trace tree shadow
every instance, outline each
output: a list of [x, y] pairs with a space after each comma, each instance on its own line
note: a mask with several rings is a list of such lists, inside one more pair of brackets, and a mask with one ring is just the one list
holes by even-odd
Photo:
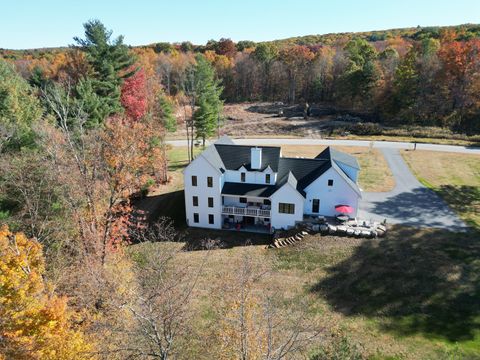
[[[459, 186], [455, 185], [442, 185], [435, 190], [443, 199], [450, 204], [450, 205], [456, 212], [470, 214], [480, 214], [480, 187], [474, 186], [463, 185]], [[480, 224], [478, 223], [474, 223], [471, 219], [468, 223], [472, 226], [479, 228]]]
[[142, 198], [136, 201], [134, 205], [136, 213], [143, 217], [147, 225], [151, 225], [161, 218], [168, 218], [173, 221], [173, 225], [178, 234], [177, 236], [178, 240], [185, 242], [183, 249], [187, 251], [214, 249], [224, 249], [248, 245], [266, 245], [271, 243], [271, 235], [223, 230], [196, 228], [191, 228], [187, 227], [186, 220], [184, 194], [183, 190]]
[[426, 336], [440, 338], [452, 341], [472, 340], [480, 327], [480, 237], [478, 232], [454, 233], [436, 229], [423, 230], [422, 232], [415, 228], [395, 227], [385, 239], [366, 241], [359, 246], [349, 258], [329, 268], [327, 277], [311, 287], [311, 291], [325, 298], [338, 311], [346, 315], [362, 315], [376, 318], [383, 329], [402, 335], [422, 334]]
[[366, 211], [388, 218], [396, 219], [396, 221], [406, 225], [442, 228], [447, 228], [453, 230], [466, 230], [466, 225], [458, 217], [441, 197], [436, 194], [433, 190], [423, 187], [419, 187], [410, 191], [397, 193], [387, 197], [380, 193], [376, 194], [372, 193], [368, 195], [370, 204], [364, 207]]

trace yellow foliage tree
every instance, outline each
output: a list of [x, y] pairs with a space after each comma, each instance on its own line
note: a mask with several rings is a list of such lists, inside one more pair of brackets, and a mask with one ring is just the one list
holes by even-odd
[[72, 328], [72, 320], [73, 314], [67, 307], [66, 299], [52, 294], [52, 288], [44, 280], [45, 265], [41, 246], [37, 241], [26, 238], [22, 233], [12, 234], [5, 225], [0, 230], [0, 360], [21, 360], [25, 359], [40, 360], [68, 360], [93, 359], [92, 350], [92, 345], [87, 343], [82, 333]]

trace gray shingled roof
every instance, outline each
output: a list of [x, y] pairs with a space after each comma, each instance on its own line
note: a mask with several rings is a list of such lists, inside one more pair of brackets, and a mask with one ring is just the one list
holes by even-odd
[[256, 197], [268, 197], [272, 195], [278, 188], [278, 186], [274, 185], [255, 184], [239, 183], [225, 182], [221, 194], [224, 195], [251, 196]]
[[[214, 145], [226, 169], [231, 170], [237, 170], [243, 165], [247, 170], [251, 170], [251, 149], [256, 146], [220, 144], [215, 143]], [[280, 155], [280, 147], [274, 147], [262, 146], [262, 156], [262, 168], [259, 170], [263, 170], [269, 166], [274, 172], [278, 172], [278, 166]]]
[[360, 169], [360, 167], [356, 157], [337, 150], [333, 148], [329, 147], [326, 147], [320, 154], [315, 157], [315, 159], [320, 159], [331, 160], [345, 164], [356, 169]]
[[[304, 189], [329, 169], [333, 167], [357, 193], [361, 195], [359, 188], [337, 164], [342, 163], [358, 170], [360, 167], [356, 158], [350, 155], [328, 147], [313, 159], [299, 158], [286, 158], [280, 157], [280, 147], [262, 146], [262, 170], [270, 166], [273, 171], [277, 173], [277, 181], [275, 185], [270, 185], [226, 182], [222, 189], [222, 194], [245, 196], [268, 197], [281, 187], [288, 182], [293, 186], [305, 197]], [[226, 170], [237, 170], [243, 166], [248, 170], [251, 170], [251, 149], [255, 146], [237, 145], [227, 136], [223, 136], [201, 154], [207, 161], [222, 172]]]

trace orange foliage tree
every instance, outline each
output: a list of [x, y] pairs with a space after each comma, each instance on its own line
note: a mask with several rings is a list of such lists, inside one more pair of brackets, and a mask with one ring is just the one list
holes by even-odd
[[29, 359], [53, 359], [57, 360], [68, 359], [92, 359], [93, 346], [87, 342], [82, 332], [72, 327], [74, 314], [67, 308], [67, 299], [53, 294], [51, 286], [43, 280], [45, 268], [41, 245], [35, 240], [28, 239], [21, 233], [13, 234], [3, 225], [0, 229], [0, 359], [4, 360]]

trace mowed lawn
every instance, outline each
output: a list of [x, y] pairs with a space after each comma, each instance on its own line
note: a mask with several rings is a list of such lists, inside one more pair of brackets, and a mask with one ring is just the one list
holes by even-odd
[[[252, 291], [261, 295], [264, 289], [276, 289], [280, 313], [290, 314], [301, 305], [308, 314], [308, 319], [321, 324], [322, 336], [312, 344], [311, 348], [330, 348], [342, 338], [363, 357], [341, 357], [346, 359], [480, 359], [480, 310], [479, 305], [480, 243], [473, 238], [440, 230], [418, 229], [396, 226], [388, 234], [386, 238], [373, 240], [322, 236], [308, 236], [295, 246], [279, 249], [266, 249], [247, 234], [235, 234], [240, 242], [232, 248], [207, 251], [181, 251], [176, 256], [177, 263], [195, 268], [203, 265], [199, 282], [194, 292], [191, 307], [193, 313], [191, 339], [201, 339], [189, 349], [199, 359], [215, 358], [214, 350], [220, 347], [219, 339], [214, 336], [218, 332], [219, 314], [224, 307], [224, 286], [238, 271], [243, 257], [247, 256], [262, 268], [263, 277], [252, 284]], [[162, 250], [166, 246], [184, 249], [184, 243], [158, 243], [149, 245], [149, 251]], [[224, 235], [220, 232], [204, 234], [221, 240]], [[240, 246], [241, 239], [254, 245]], [[228, 237], [232, 233], [222, 232]]]
[[425, 151], [403, 151], [402, 155], [418, 179], [426, 186], [431, 188], [439, 194], [459, 215], [464, 220], [470, 225], [480, 230], [480, 155], [474, 155]]

